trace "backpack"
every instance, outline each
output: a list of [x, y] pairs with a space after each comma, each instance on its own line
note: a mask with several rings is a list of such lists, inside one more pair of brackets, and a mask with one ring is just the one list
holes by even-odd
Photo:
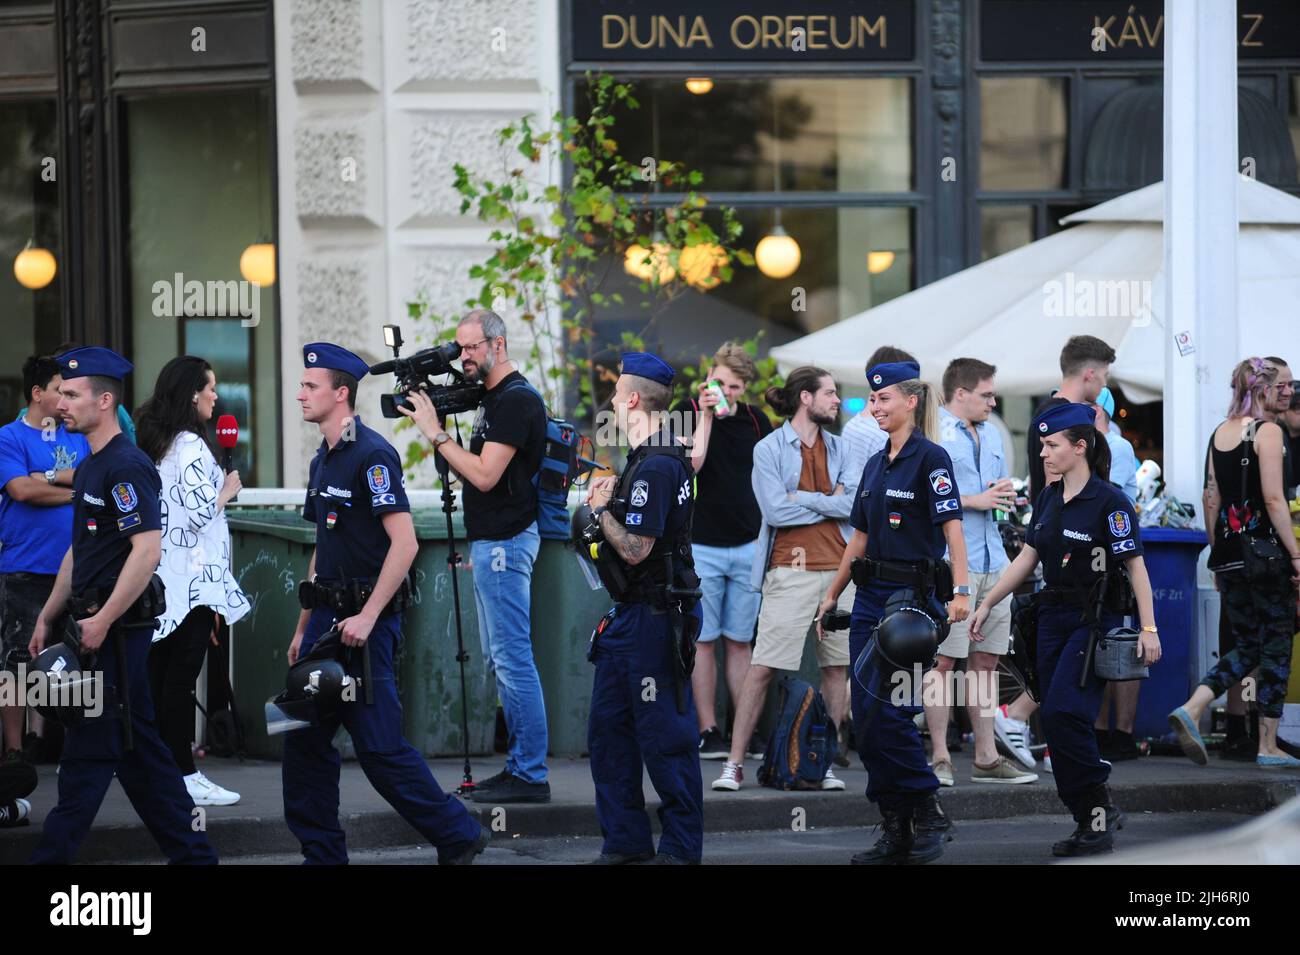
[[537, 520], [539, 535], [544, 539], [567, 541], [571, 540], [571, 523], [568, 508], [568, 492], [575, 478], [581, 473], [579, 451], [580, 436], [574, 424], [550, 415], [542, 395], [530, 382], [512, 382], [510, 389], [522, 386], [533, 392], [542, 402], [547, 414], [547, 422], [543, 454], [538, 472], [531, 480], [537, 492]]
[[820, 790], [822, 782], [837, 752], [836, 730], [820, 691], [793, 676], [785, 676], [779, 682], [778, 715], [775, 727], [768, 740], [763, 763], [757, 776], [759, 784], [782, 790]]

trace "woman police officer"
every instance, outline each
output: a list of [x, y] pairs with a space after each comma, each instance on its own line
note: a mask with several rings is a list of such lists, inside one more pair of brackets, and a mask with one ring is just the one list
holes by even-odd
[[1035, 502], [1024, 549], [1003, 573], [972, 618], [971, 635], [978, 638], [988, 610], [1028, 579], [1038, 561], [1042, 560], [1045, 587], [1038, 597], [1036, 668], [1042, 696], [1041, 721], [1051, 754], [1058, 793], [1078, 825], [1071, 837], [1052, 846], [1057, 856], [1091, 855], [1112, 849], [1114, 831], [1122, 825], [1122, 813], [1112, 804], [1106, 784], [1111, 766], [1102, 761], [1093, 727], [1106, 685], [1093, 671], [1089, 646], [1095, 632], [1103, 634], [1122, 623], [1114, 602], [1099, 604], [1099, 591], [1116, 592], [1101, 578], [1127, 568], [1142, 628], [1137, 647], [1143, 665], [1158, 662], [1161, 650], [1154, 619], [1152, 594], [1133, 508], [1123, 492], [1108, 481], [1110, 455], [1107, 441], [1094, 429], [1094, 412], [1087, 404], [1069, 403], [1051, 406], [1033, 420], [1030, 432], [1042, 439], [1041, 455], [1050, 482]]
[[[855, 530], [818, 615], [818, 633], [822, 614], [833, 609], [853, 573], [854, 558], [862, 558], [850, 629], [850, 655], [855, 662], [863, 652], [892, 595], [914, 583], [915, 595], [937, 621], [944, 619], [944, 609], [935, 596], [935, 568], [942, 564], [946, 545], [952, 557], [952, 576], [959, 586], [946, 611], [949, 622], [967, 618], [969, 593], [960, 501], [948, 453], [930, 438], [937, 432], [937, 406], [930, 386], [919, 379], [919, 364], [909, 361], [879, 364], [868, 372], [871, 414], [889, 436], [889, 444], [866, 463], [850, 522]], [[949, 825], [937, 802], [938, 780], [926, 762], [925, 751], [912, 717], [920, 708], [894, 705], [887, 670], [871, 665], [852, 681], [852, 710], [859, 753], [869, 773], [867, 796], [880, 807], [883, 835], [872, 849], [852, 857], [855, 864], [927, 863], [940, 855]]]

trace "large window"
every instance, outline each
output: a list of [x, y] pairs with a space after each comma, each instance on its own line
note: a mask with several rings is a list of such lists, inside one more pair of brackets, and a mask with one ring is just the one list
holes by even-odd
[[984, 77], [979, 82], [981, 122], [980, 151], [982, 189], [1017, 191], [1066, 188], [1066, 173], [1068, 114], [1066, 81], [1048, 77]]
[[[659, 310], [641, 308], [634, 281], [620, 274], [617, 281], [627, 304], [600, 309], [595, 321], [599, 343], [614, 350], [624, 332], [638, 332], [672, 361], [696, 361], [726, 339], [748, 339], [763, 329], [762, 350], [818, 330], [902, 294], [915, 286], [914, 237], [918, 210], [911, 190], [915, 179], [911, 79], [895, 77], [849, 78], [822, 77], [712, 78], [702, 94], [689, 91], [684, 78], [634, 80], [639, 109], [618, 112], [614, 135], [625, 157], [654, 156], [700, 170], [704, 178], [702, 190], [712, 201], [734, 205], [744, 230], [739, 243], [751, 251], [778, 223], [799, 245], [800, 262], [793, 274], [777, 279], [757, 268], [737, 267], [732, 281], [708, 291], [688, 290]], [[574, 103], [580, 114], [586, 102], [585, 83], [577, 80]]]
[[0, 102], [0, 333], [3, 337], [6, 360], [0, 372], [0, 424], [9, 422], [25, 404], [21, 391], [21, 363], [27, 355], [52, 352], [63, 340], [61, 309], [63, 259], [57, 185], [58, 176], [56, 107], [52, 100]]
[[129, 314], [137, 402], [147, 396], [162, 364], [178, 354], [191, 353], [207, 359], [217, 374], [219, 399], [216, 414], [235, 414], [241, 432], [235, 462], [247, 484], [274, 485], [277, 481], [279, 414], [277, 387], [277, 320], [271, 287], [255, 288], [241, 277], [240, 258], [247, 246], [269, 240], [272, 226], [268, 92], [258, 90], [151, 96], [126, 101]]

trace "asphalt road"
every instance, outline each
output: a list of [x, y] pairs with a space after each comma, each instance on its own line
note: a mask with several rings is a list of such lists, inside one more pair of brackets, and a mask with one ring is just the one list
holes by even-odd
[[[874, 842], [876, 835], [870, 829], [828, 828], [798, 832], [787, 830], [707, 834], [705, 846], [705, 864], [758, 865], [839, 865]], [[1037, 815], [1023, 818], [959, 822], [955, 839], [946, 845], [945, 855], [936, 864], [1043, 864], [1057, 861], [1050, 855], [1051, 844], [1069, 834], [1074, 825], [1066, 815]], [[1247, 815], [1222, 812], [1132, 813], [1118, 839], [1117, 857], [1127, 848], [1147, 848], [1165, 841], [1223, 830], [1251, 819]], [[584, 864], [595, 858], [601, 849], [599, 838], [555, 838], [539, 839], [518, 838], [497, 840], [478, 860], [477, 864], [498, 865]], [[420, 865], [437, 863], [432, 847], [413, 847], [352, 852], [352, 864], [375, 865]], [[286, 854], [231, 858], [226, 865], [298, 864], [300, 856]]]

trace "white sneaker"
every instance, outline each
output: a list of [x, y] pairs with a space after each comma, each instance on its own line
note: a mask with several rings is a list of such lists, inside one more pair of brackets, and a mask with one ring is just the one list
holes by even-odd
[[994, 723], [995, 739], [999, 749], [1003, 750], [1005, 754], [1015, 759], [1030, 770], [1035, 769], [1036, 761], [1029, 747], [1029, 729], [1027, 724], [1011, 718], [1004, 713], [1004, 707], [999, 707], [994, 713]]
[[1044, 769], [1049, 773], [1053, 773], [1050, 750], [1045, 750], [1043, 761]]
[[743, 779], [743, 764], [726, 760], [719, 778], [713, 781], [711, 788], [718, 791], [735, 791], [742, 787]]
[[196, 806], [227, 806], [237, 804], [241, 798], [239, 794], [225, 789], [210, 781], [201, 772], [197, 772], [183, 777], [188, 792]]
[[833, 768], [828, 768], [826, 774], [823, 778], [821, 785], [821, 789], [825, 791], [838, 791], [846, 789], [846, 783], [834, 775]]

